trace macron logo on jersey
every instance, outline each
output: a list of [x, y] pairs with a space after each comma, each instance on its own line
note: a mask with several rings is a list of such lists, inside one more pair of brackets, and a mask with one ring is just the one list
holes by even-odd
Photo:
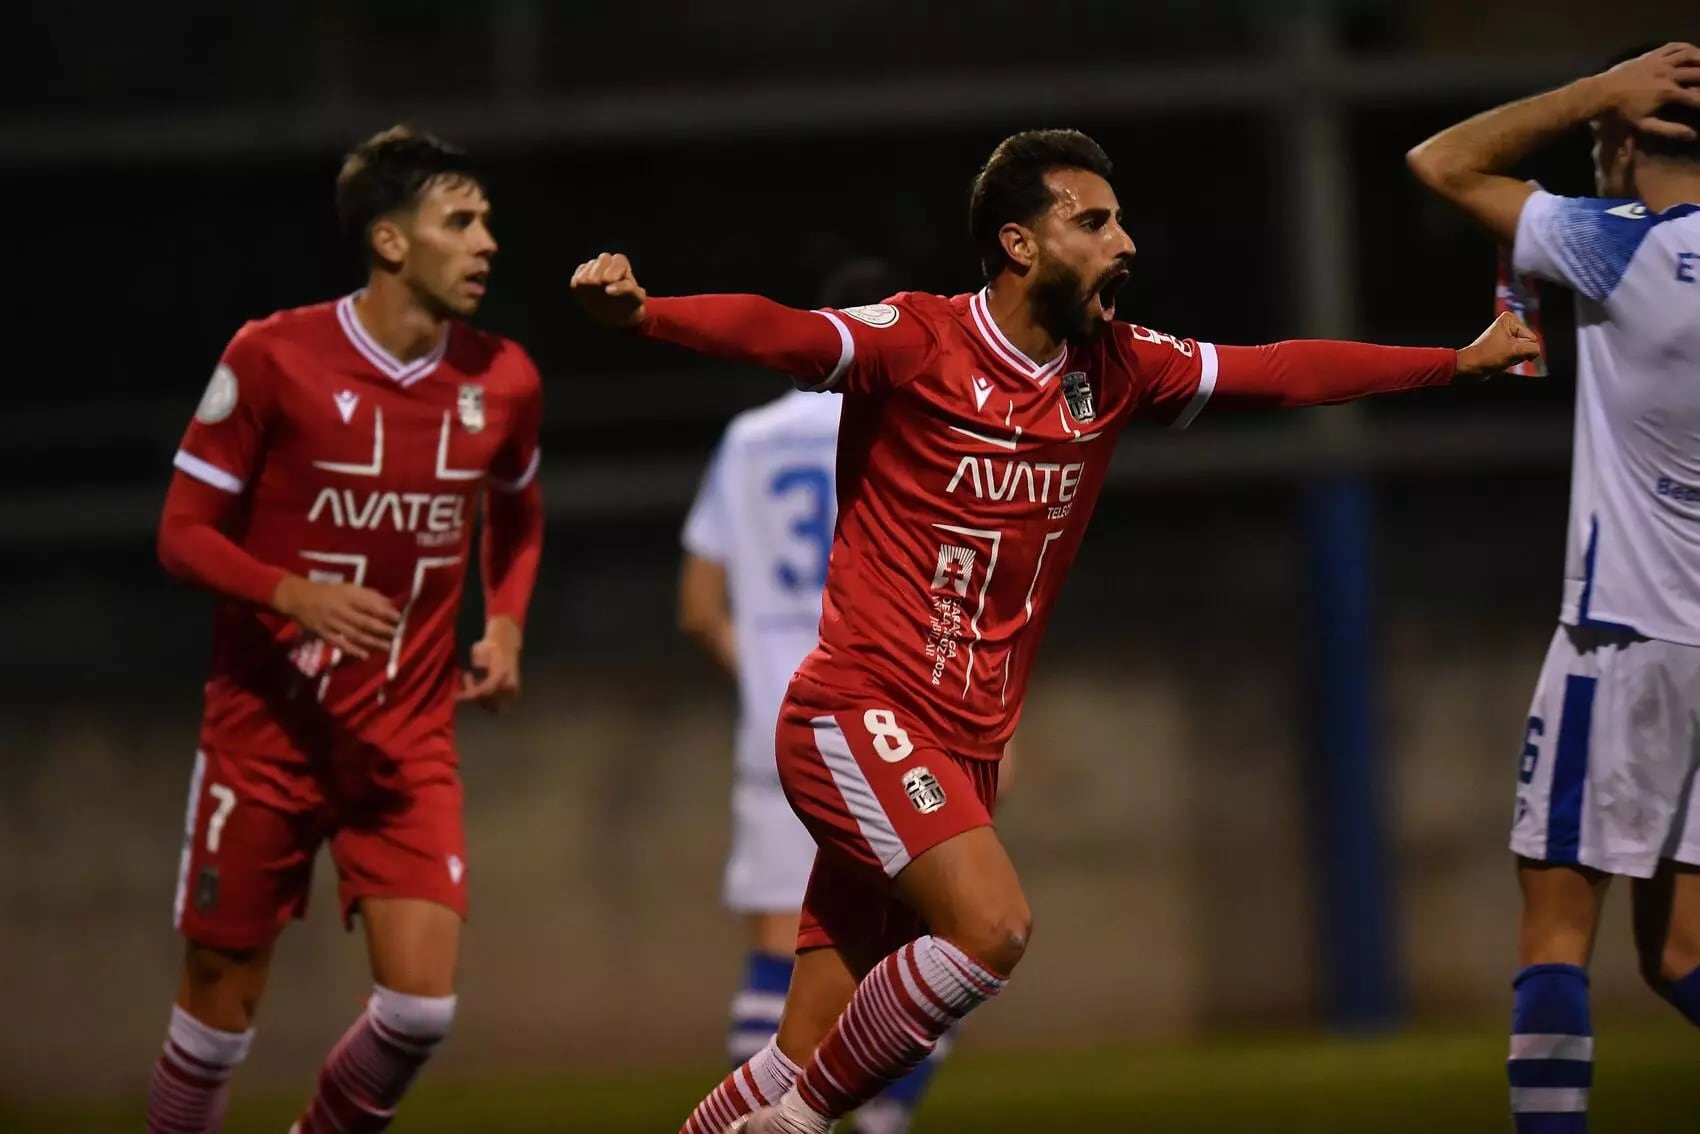
[[989, 379], [981, 375], [976, 374], [971, 377], [975, 405], [977, 411], [983, 410], [985, 404], [993, 390], [993, 384]]
[[344, 390], [334, 394], [334, 400], [341, 418], [345, 424], [350, 424], [354, 410], [357, 406], [359, 399], [358, 395], [349, 390]]

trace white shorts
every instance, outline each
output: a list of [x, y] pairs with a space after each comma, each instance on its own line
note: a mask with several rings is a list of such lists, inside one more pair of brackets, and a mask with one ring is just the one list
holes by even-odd
[[1628, 633], [1560, 625], [1546, 656], [1526, 727], [1510, 848], [1518, 855], [1544, 862], [1577, 863], [1614, 874], [1650, 878], [1662, 858], [1700, 866], [1700, 802], [1695, 793], [1696, 770], [1700, 763], [1700, 647], [1641, 638]]
[[792, 912], [800, 910], [817, 849], [814, 841], [795, 814], [777, 782], [771, 783], [736, 783], [733, 789], [732, 841], [723, 883], [723, 902], [730, 911], [747, 914]]

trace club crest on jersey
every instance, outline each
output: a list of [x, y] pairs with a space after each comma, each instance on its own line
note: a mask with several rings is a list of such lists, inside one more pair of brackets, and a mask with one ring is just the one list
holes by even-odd
[[894, 305], [884, 303], [842, 308], [841, 313], [872, 327], [881, 328], [893, 325], [899, 319], [899, 311]]
[[469, 433], [475, 434], [483, 430], [486, 424], [483, 387], [476, 384], [463, 384], [459, 387], [458, 402], [459, 420], [464, 429]]
[[1086, 374], [1080, 371], [1072, 371], [1062, 375], [1061, 386], [1071, 416], [1077, 421], [1083, 423], [1092, 421], [1096, 415], [1092, 388]]
[[922, 814], [930, 814], [941, 809], [947, 802], [946, 793], [937, 779], [926, 766], [917, 766], [905, 772], [901, 781], [905, 793], [918, 812]]

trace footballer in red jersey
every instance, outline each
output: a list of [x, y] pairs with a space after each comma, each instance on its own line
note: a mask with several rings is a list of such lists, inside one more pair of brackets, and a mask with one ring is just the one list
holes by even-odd
[[573, 293], [593, 320], [712, 355], [771, 367], [807, 386], [844, 392], [837, 475], [839, 506], [817, 648], [793, 678], [776, 736], [780, 781], [818, 845], [783, 1022], [775, 1042], [722, 1082], [684, 1125], [691, 1134], [737, 1129], [818, 1134], [922, 1059], [954, 1022], [1000, 989], [1025, 950], [1031, 916], [1015, 871], [991, 824], [998, 755], [1016, 723], [1045, 622], [1087, 525], [1117, 436], [1133, 420], [1181, 429], [1212, 408], [1314, 405], [1494, 373], [1534, 354], [1533, 336], [1508, 314], [1464, 350], [1388, 347], [1322, 340], [1233, 347], [1169, 335], [1116, 319], [1115, 298], [1134, 261], [1103, 150], [1076, 131], [1033, 131], [1005, 139], [976, 178], [968, 219], [988, 283], [979, 293], [948, 298], [909, 292], [868, 307], [806, 312], [743, 294], [650, 299], [624, 256], [604, 253], [576, 270]]
[[[495, 709], [518, 694], [521, 631], [541, 552], [542, 508], [538, 479], [541, 390], [537, 370], [519, 345], [462, 322], [478, 310], [495, 250], [484, 189], [463, 153], [405, 127], [374, 136], [348, 156], [336, 185], [339, 214], [370, 266], [366, 288], [342, 299], [278, 313], [240, 328], [224, 352], [181, 443], [159, 533], [159, 554], [168, 571], [217, 595], [212, 651], [173, 916], [189, 947], [167, 1044], [156, 1068], [148, 1113], [151, 1131], [216, 1130], [226, 1081], [245, 1052], [278, 932], [305, 909], [313, 860], [328, 841], [345, 920], [359, 914], [367, 935], [375, 985], [368, 1008], [331, 1055], [299, 1128], [312, 1134], [380, 1129], [454, 1015], [454, 975], [468, 873], [454, 732], [456, 704], [473, 700]], [[457, 663], [455, 629], [467, 567], [481, 553], [487, 628], [465, 670]]]

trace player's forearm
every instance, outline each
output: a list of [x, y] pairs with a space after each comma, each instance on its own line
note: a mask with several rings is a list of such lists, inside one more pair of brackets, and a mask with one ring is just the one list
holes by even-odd
[[847, 354], [847, 343], [829, 320], [817, 313], [791, 308], [759, 296], [743, 294], [714, 294], [647, 299], [640, 335], [668, 342], [708, 355], [772, 369], [812, 385], [820, 384], [833, 375]]
[[1473, 180], [1485, 176], [1502, 176], [1533, 151], [1554, 140], [1573, 127], [1602, 113], [1608, 106], [1599, 83], [1592, 77], [1578, 80], [1558, 89], [1488, 110], [1436, 134], [1408, 152], [1407, 159], [1412, 171], [1426, 184], [1443, 195], [1454, 197]]
[[157, 553], [162, 566], [175, 577], [227, 598], [262, 606], [271, 606], [279, 586], [289, 575], [285, 569], [262, 562], [220, 530], [222, 522], [237, 502], [235, 497], [179, 473], [175, 475], [166, 500], [157, 535]]
[[523, 628], [540, 563], [544, 533], [544, 515], [540, 484], [534, 479], [524, 490], [512, 493], [493, 491], [487, 495], [485, 525], [481, 544], [482, 574], [485, 581], [485, 618], [507, 617]]
[[1398, 347], [1334, 340], [1293, 340], [1258, 346], [1216, 346], [1218, 370], [1212, 402], [1247, 408], [1279, 408], [1339, 403], [1373, 395], [1450, 383], [1459, 374], [1459, 352], [1449, 348]]
[[279, 585], [289, 574], [286, 570], [260, 561], [214, 527], [203, 522], [168, 516], [160, 525], [157, 548], [160, 562], [173, 576], [224, 597], [261, 606], [272, 606]]

